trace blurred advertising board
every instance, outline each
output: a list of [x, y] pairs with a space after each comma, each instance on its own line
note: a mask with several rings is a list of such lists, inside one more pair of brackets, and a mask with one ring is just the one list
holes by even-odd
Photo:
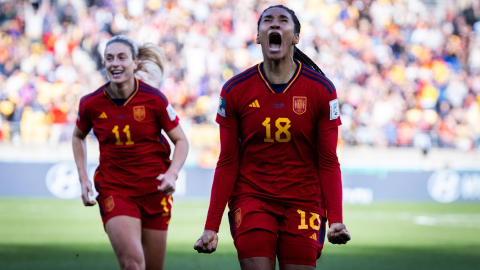
[[[342, 168], [342, 176], [344, 191], [344, 204], [369, 204], [373, 202], [434, 202], [443, 203], [466, 202], [480, 202], [480, 170], [470, 170], [466, 171], [446, 169], [441, 169], [433, 171], [411, 170], [362, 169]], [[0, 162], [0, 196], [39, 197], [57, 197], [63, 199], [74, 199], [80, 197], [80, 186], [78, 180], [78, 174], [74, 162], [66, 161], [55, 163], [18, 163]], [[175, 194], [176, 198], [209, 198], [214, 173], [214, 169], [190, 168], [183, 168], [177, 181], [177, 190]], [[92, 178], [97, 164], [89, 164], [87, 168], [88, 176]]]

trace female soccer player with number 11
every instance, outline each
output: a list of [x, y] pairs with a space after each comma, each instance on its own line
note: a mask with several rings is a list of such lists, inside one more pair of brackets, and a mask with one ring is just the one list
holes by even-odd
[[[82, 199], [85, 206], [91, 206], [97, 203], [89, 198], [94, 193], [85, 169], [86, 159], [86, 136], [92, 128], [100, 144], [100, 163], [93, 178], [98, 193], [97, 200], [105, 230], [108, 235], [121, 269], [163, 269], [166, 249], [167, 231], [170, 220], [173, 200], [172, 195], [175, 190], [175, 181], [188, 153], [188, 142], [179, 124], [179, 120], [173, 108], [164, 95], [156, 88], [137, 78], [149, 80], [157, 87], [163, 68], [161, 50], [153, 44], [143, 44], [139, 46], [130, 38], [123, 36], [115, 36], [106, 43], [104, 62], [109, 82], [90, 94], [83, 97], [80, 102], [77, 122], [73, 136], [72, 145], [82, 190]], [[170, 161], [170, 147], [165, 137], [160, 133], [163, 129], [175, 145], [173, 159]]]

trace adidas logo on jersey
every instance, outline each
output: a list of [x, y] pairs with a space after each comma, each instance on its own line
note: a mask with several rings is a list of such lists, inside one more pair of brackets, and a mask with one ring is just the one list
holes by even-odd
[[317, 237], [315, 232], [314, 234], [311, 235], [310, 238], [316, 241], [317, 241]]
[[102, 119], [107, 119], [107, 116], [105, 112], [101, 112], [103, 113], [98, 117]]
[[258, 100], [256, 100], [250, 104], [249, 107], [261, 108], [260, 107], [260, 106], [258, 102]]

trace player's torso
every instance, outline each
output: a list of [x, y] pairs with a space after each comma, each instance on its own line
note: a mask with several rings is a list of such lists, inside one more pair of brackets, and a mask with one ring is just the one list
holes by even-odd
[[253, 82], [242, 91], [242, 95], [238, 97], [239, 101], [237, 107], [241, 135], [242, 145], [248, 144], [253, 145], [259, 149], [272, 148], [273, 151], [280, 152], [295, 146], [300, 147], [306, 145], [314, 144], [315, 126], [316, 118], [314, 101], [309, 94], [310, 90], [308, 85], [293, 87], [286, 93], [272, 93], [268, 92], [265, 86]]
[[250, 189], [257, 191], [262, 194], [269, 194], [273, 196], [299, 198], [301, 193], [309, 194], [312, 202], [318, 189], [318, 178], [316, 140], [316, 127], [318, 112], [316, 89], [307, 81], [300, 78], [293, 83], [286, 93], [272, 93], [259, 77], [250, 79], [248, 83], [236, 90], [235, 101], [235, 109], [239, 123], [239, 130], [241, 142], [240, 153], [240, 173], [238, 187], [244, 191]]
[[159, 139], [162, 127], [158, 123], [157, 119], [158, 111], [158, 105], [155, 99], [150, 95], [140, 92], [123, 105], [116, 105], [105, 93], [96, 97], [88, 106], [90, 118], [93, 123], [93, 130], [100, 144], [100, 156], [99, 173], [95, 179], [96, 183], [111, 190], [116, 190], [125, 194], [135, 195], [144, 194], [155, 191], [157, 182], [155, 178], [160, 174], [166, 171], [169, 165], [167, 145]]
[[118, 148], [132, 148], [136, 145], [147, 143], [153, 141], [157, 141], [161, 130], [156, 121], [155, 112], [155, 102], [142, 97], [138, 95], [129, 103], [125, 106], [118, 106], [113, 104], [108, 98], [104, 97], [93, 106], [91, 108], [91, 117], [93, 124], [93, 130], [100, 144], [104, 146], [108, 146]]

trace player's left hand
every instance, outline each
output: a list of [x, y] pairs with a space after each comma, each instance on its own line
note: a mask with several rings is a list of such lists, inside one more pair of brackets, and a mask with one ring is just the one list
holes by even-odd
[[215, 252], [216, 249], [218, 244], [218, 236], [216, 231], [208, 230], [204, 230], [203, 234], [201, 236], [197, 241], [194, 246], [194, 249], [199, 253], [211, 253]]
[[351, 239], [351, 235], [350, 234], [343, 223], [332, 223], [330, 227], [327, 234], [328, 240], [333, 244], [345, 244]]
[[156, 179], [163, 182], [158, 186], [158, 190], [162, 191], [163, 192], [167, 195], [171, 195], [174, 193], [175, 189], [175, 182], [177, 178], [174, 174], [168, 172], [168, 171], [164, 174], [160, 174]]

